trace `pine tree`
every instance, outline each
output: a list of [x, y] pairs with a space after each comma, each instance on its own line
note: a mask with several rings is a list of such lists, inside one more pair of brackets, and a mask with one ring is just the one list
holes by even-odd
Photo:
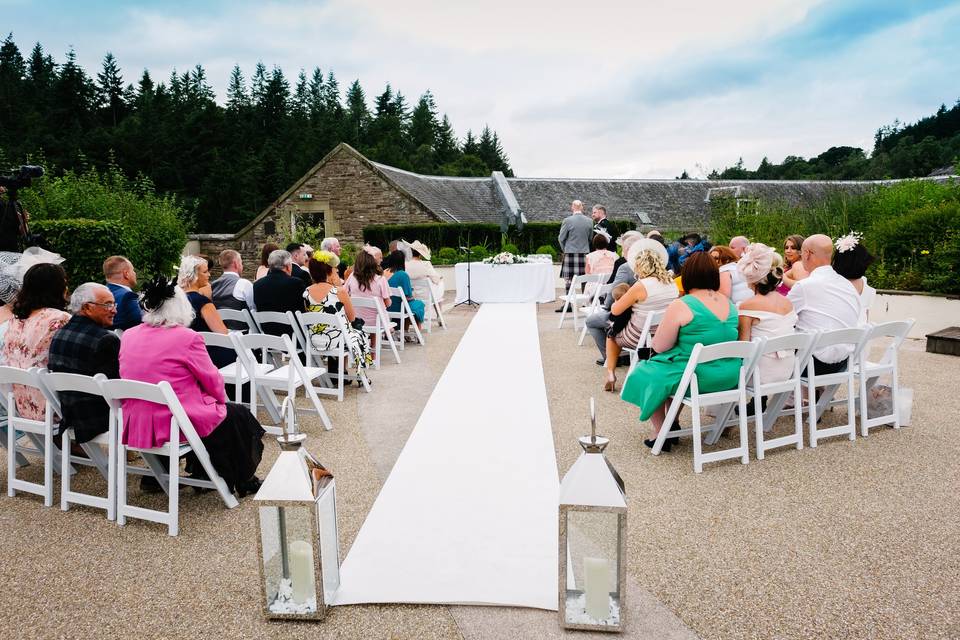
[[116, 59], [111, 52], [107, 52], [102, 63], [102, 70], [97, 76], [97, 96], [98, 106], [106, 116], [105, 121], [115, 128], [122, 117], [126, 107], [123, 95], [123, 79]]
[[434, 148], [437, 139], [437, 135], [440, 125], [437, 119], [437, 111], [434, 97], [428, 89], [420, 98], [411, 115], [410, 121], [409, 134], [412, 146], [418, 148], [424, 145]]
[[325, 111], [324, 96], [324, 85], [323, 74], [319, 67], [315, 67], [311, 75], [307, 91], [308, 95], [307, 102], [307, 110], [312, 122], [317, 125]]
[[464, 155], [471, 155], [479, 157], [479, 146], [471, 130], [468, 130], [462, 146], [462, 151]]
[[437, 163], [441, 165], [454, 162], [461, 154], [456, 134], [448, 117], [445, 113], [436, 133], [435, 146], [436, 157]]
[[[370, 119], [370, 113], [366, 103], [365, 94], [358, 80], [355, 80], [347, 90], [346, 99], [346, 106], [344, 139], [356, 148], [362, 147], [366, 140], [366, 135]], [[328, 80], [327, 87], [331, 86]]]
[[262, 61], [258, 61], [251, 82], [251, 100], [253, 105], [258, 108], [262, 106], [266, 93], [267, 81], [266, 68]]
[[234, 113], [238, 113], [250, 106], [250, 97], [248, 96], [243, 75], [239, 65], [235, 65], [232, 70], [227, 89], [227, 99], [226, 104], [227, 110]]
[[306, 120], [310, 111], [310, 94], [308, 80], [305, 72], [302, 68], [299, 73], [292, 103], [292, 108], [291, 112], [294, 117], [302, 122]]

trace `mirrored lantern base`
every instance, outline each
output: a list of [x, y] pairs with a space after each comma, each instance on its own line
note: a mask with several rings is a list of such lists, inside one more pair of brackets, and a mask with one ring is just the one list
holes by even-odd
[[590, 616], [586, 609], [586, 597], [584, 591], [574, 590], [566, 590], [566, 603], [564, 615], [564, 627], [571, 629], [593, 630], [617, 632], [622, 631], [621, 620], [620, 600], [618, 594], [612, 594], [608, 597], [609, 603], [609, 616], [600, 620]]
[[283, 578], [278, 586], [276, 597], [269, 603], [268, 608], [271, 614], [313, 614], [317, 613], [317, 603], [315, 597], [310, 597], [303, 602], [299, 602], [294, 599], [293, 586], [291, 579]]

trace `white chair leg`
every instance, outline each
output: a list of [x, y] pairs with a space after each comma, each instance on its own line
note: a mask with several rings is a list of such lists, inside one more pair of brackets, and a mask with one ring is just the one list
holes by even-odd
[[816, 396], [815, 387], [811, 378], [808, 385], [808, 414], [809, 432], [810, 448], [817, 448], [817, 413]]
[[61, 475], [61, 511], [69, 511], [68, 495], [70, 491], [71, 475], [69, 472], [70, 464], [70, 450], [71, 450], [69, 433], [70, 429], [64, 428], [61, 438], [61, 468], [69, 471]]
[[169, 451], [168, 482], [169, 489], [168, 494], [168, 534], [171, 536], [177, 536], [179, 531], [178, 511], [179, 493], [179, 458], [175, 442], [168, 442]]
[[694, 469], [696, 473], [701, 473], [703, 468], [702, 451], [701, 425], [700, 418], [700, 406], [695, 398], [692, 408], [693, 430], [693, 441]]
[[[48, 426], [45, 430], [44, 439], [44, 506], [49, 507], [53, 505], [53, 494], [54, 452], [54, 441], [52, 428]], [[70, 466], [62, 468], [65, 475], [70, 473]]]
[[[865, 358], [861, 363], [861, 372], [859, 376], [859, 395], [860, 425], [861, 437], [867, 437], [869, 433], [869, 420], [868, 409], [867, 386], [867, 376], [863, 370], [865, 363]], [[854, 391], [851, 389], [851, 393]]]
[[[128, 461], [128, 455], [126, 447], [121, 444], [117, 444], [116, 448], [117, 464], [117, 472], [116, 521], [118, 525], [125, 525], [126, 521], [126, 517], [125, 512], [127, 504], [127, 483]], [[118, 440], [118, 435], [114, 433], [114, 441]]]
[[764, 442], [764, 418], [761, 409], [761, 399], [759, 393], [755, 393], [753, 398], [754, 408], [755, 430], [755, 440], [756, 456], [758, 460], [763, 460], [765, 455]]
[[854, 378], [852, 373], [853, 367], [852, 361], [848, 366], [850, 373], [847, 380], [848, 394], [847, 404], [848, 408], [848, 423], [849, 433], [848, 438], [851, 442], [856, 439], [855, 393]]
[[[802, 407], [802, 389], [798, 380], [794, 392], [794, 414], [795, 426], [796, 450], [802, 450], [803, 446], [803, 430]], [[772, 420], [775, 422], [776, 418], [772, 416]]]
[[[746, 396], [741, 394], [739, 405], [740, 409], [739, 423], [740, 439], [741, 464], [749, 464], [748, 431], [747, 406]], [[757, 407], [759, 410], [759, 402]]]
[[894, 420], [893, 428], [897, 430], [901, 429], [900, 416], [899, 383], [898, 370], [898, 363], [896, 351], [893, 352], [892, 359], [892, 383], [891, 387], [892, 399], [892, 405]]
[[111, 425], [108, 434], [108, 462], [107, 495], [107, 520], [112, 521], [116, 520], [117, 501], [116, 494], [117, 462], [116, 427], [111, 419]]

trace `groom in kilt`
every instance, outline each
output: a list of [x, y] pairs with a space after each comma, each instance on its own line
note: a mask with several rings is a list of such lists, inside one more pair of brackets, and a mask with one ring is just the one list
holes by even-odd
[[[563, 253], [562, 264], [560, 276], [565, 282], [565, 289], [569, 290], [572, 279], [576, 276], [585, 273], [585, 258], [590, 249], [593, 232], [593, 221], [583, 213], [583, 203], [579, 200], [575, 200], [571, 205], [571, 214], [563, 221], [558, 237], [558, 241]], [[556, 312], [562, 312], [564, 307], [560, 307]]]

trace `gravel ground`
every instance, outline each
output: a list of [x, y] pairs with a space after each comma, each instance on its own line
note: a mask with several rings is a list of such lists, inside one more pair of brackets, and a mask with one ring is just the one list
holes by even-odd
[[[656, 458], [641, 445], [649, 427], [637, 422], [635, 409], [601, 390], [602, 372], [592, 346], [577, 347], [572, 329], [556, 330], [552, 304], [540, 306], [542, 352], [560, 472], [564, 473], [579, 453], [576, 437], [588, 431], [587, 400], [597, 396], [600, 430], [612, 439], [608, 457], [626, 481], [629, 503], [629, 637], [682, 638], [960, 638], [960, 504], [959, 428], [953, 419], [960, 408], [955, 381], [960, 375], [960, 359], [924, 353], [922, 343], [907, 343], [901, 355], [901, 383], [915, 389], [913, 425], [898, 432], [883, 427], [854, 442], [835, 438], [814, 449], [781, 449], [745, 466], [735, 462], [708, 465], [702, 474], [693, 474], [688, 442]], [[76, 506], [67, 514], [25, 494], [0, 500], [0, 620], [8, 638], [172, 637], [473, 638], [560, 637], [555, 613], [509, 608], [391, 605], [335, 607], [323, 624], [267, 623], [261, 618], [256, 564], [255, 517], [250, 498], [228, 511], [214, 494], [195, 495], [187, 489], [181, 496], [181, 535], [171, 539], [161, 526], [134, 520], [122, 528], [106, 521], [102, 511]], [[323, 433], [314, 417], [302, 418], [310, 450], [337, 474], [341, 557], [345, 555], [472, 314], [462, 308], [449, 314], [451, 328], [428, 336], [428, 347], [408, 346], [399, 368], [385, 351], [383, 369], [372, 373], [373, 394], [350, 390], [344, 402], [323, 401], [336, 429]], [[75, 479], [76, 487], [95, 491], [103, 482], [96, 473], [84, 468]], [[279, 450], [268, 438], [260, 475], [265, 475]], [[41, 476], [39, 464], [20, 471], [27, 479]], [[160, 497], [145, 496], [143, 504], [162, 505]], [[6, 459], [0, 462], [1, 486], [5, 488]]]

